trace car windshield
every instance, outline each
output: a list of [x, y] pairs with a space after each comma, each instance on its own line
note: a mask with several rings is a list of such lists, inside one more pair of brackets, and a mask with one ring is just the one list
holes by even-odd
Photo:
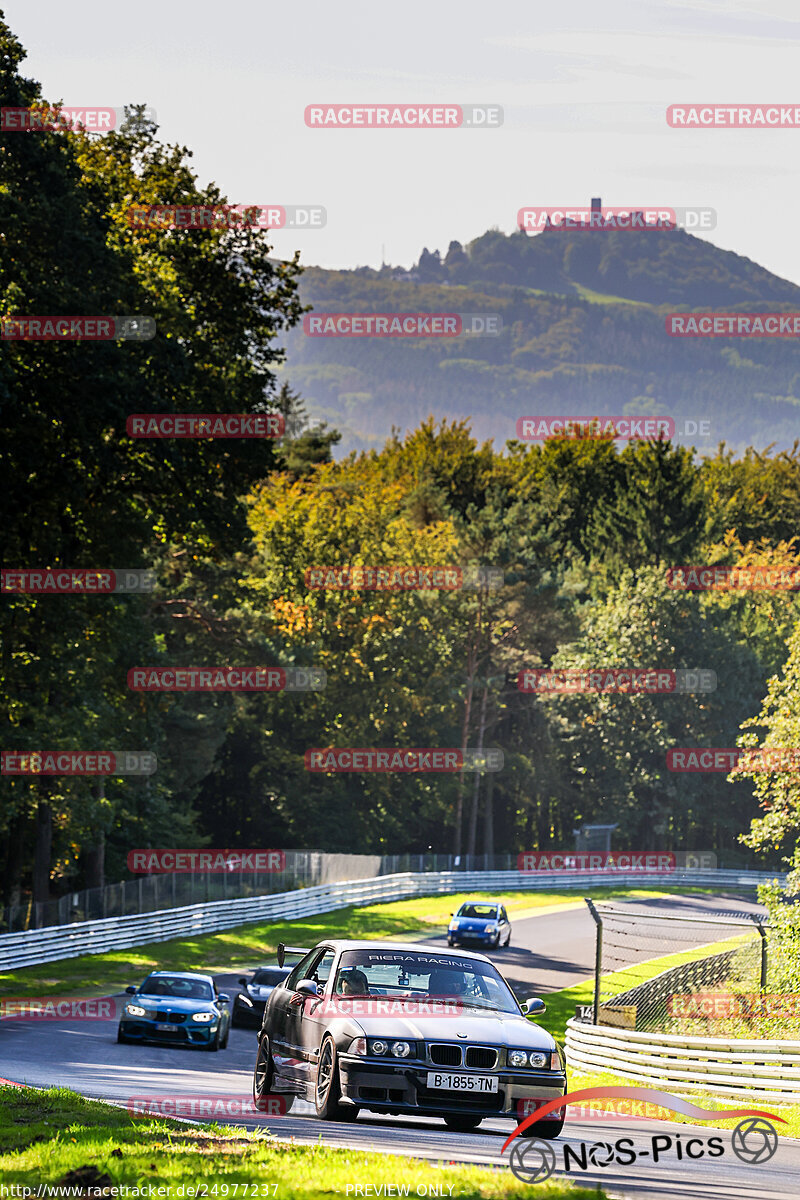
[[289, 973], [289, 969], [273, 968], [256, 969], [251, 983], [261, 986], [275, 986], [283, 981]]
[[161, 996], [180, 999], [211, 1001], [213, 997], [213, 990], [210, 984], [204, 980], [187, 978], [179, 976], [159, 975], [150, 975], [139, 988], [139, 993], [151, 996]]
[[489, 904], [463, 904], [456, 915], [462, 917], [486, 919], [497, 919], [498, 913], [497, 907]]
[[344, 996], [388, 996], [394, 999], [455, 1001], [464, 1006], [519, 1015], [520, 1009], [509, 988], [491, 963], [435, 952], [427, 953], [398, 950], [362, 949], [343, 952], [334, 983], [334, 994]]

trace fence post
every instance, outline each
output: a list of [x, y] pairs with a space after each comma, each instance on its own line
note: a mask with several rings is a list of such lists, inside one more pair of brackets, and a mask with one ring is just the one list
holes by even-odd
[[592, 899], [583, 897], [596, 924], [595, 972], [593, 1011], [593, 1025], [598, 1025], [600, 988], [600, 983], [602, 971], [602, 948], [603, 926], [602, 919], [598, 913]]
[[767, 958], [767, 936], [761, 920], [753, 917], [755, 923], [761, 938], [760, 975], [760, 988], [762, 992], [766, 990], [767, 984], [767, 969], [768, 965]]

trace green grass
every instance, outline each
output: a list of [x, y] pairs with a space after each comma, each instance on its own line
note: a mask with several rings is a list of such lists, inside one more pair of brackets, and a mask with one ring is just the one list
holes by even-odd
[[[552, 892], [467, 893], [447, 896], [437, 896], [344, 908], [295, 921], [269, 921], [236, 927], [219, 933], [178, 939], [0, 972], [0, 994], [12, 997], [59, 995], [89, 996], [106, 993], [140, 981], [152, 970], [236, 970], [274, 958], [278, 942], [311, 947], [326, 937], [384, 939], [398, 939], [444, 932], [450, 914], [466, 899], [501, 899], [511, 914], [539, 908], [582, 904], [581, 894]], [[586, 892], [596, 900], [620, 896], [643, 898], [668, 894], [667, 888], [661, 891], [603, 888]]]
[[[346, 1194], [347, 1185], [409, 1184], [409, 1195], [415, 1195], [417, 1186], [444, 1185], [444, 1194], [466, 1200], [477, 1198], [530, 1197], [529, 1185], [516, 1180], [510, 1170], [436, 1164], [408, 1158], [332, 1148], [322, 1144], [307, 1146], [278, 1141], [266, 1131], [254, 1133], [222, 1125], [189, 1126], [162, 1118], [135, 1118], [120, 1108], [85, 1099], [65, 1089], [38, 1090], [0, 1087], [0, 1175], [5, 1185], [69, 1186], [68, 1173], [87, 1167], [94, 1170], [95, 1177], [83, 1180], [91, 1186], [146, 1187], [153, 1184], [161, 1197], [187, 1197], [188, 1186], [204, 1185], [206, 1196], [230, 1200], [237, 1195], [249, 1197], [308, 1200]], [[537, 1186], [536, 1195], [544, 1200], [596, 1200], [606, 1193], [552, 1182]]]
[[[671, 968], [706, 956], [709, 952], [708, 945], [646, 961], [620, 971], [604, 974], [602, 992], [607, 995], [653, 978]], [[576, 1004], [591, 1004], [594, 996], [594, 977], [546, 996], [547, 1013], [541, 1021], [556, 1038], [563, 1042], [566, 1035], [566, 1021], [574, 1016]], [[730, 1097], [721, 1097], [713, 1093], [693, 1092], [682, 1094], [701, 1107], [752, 1107], [774, 1112], [784, 1118], [788, 1124], [775, 1126], [781, 1136], [800, 1137], [800, 1105], [778, 1105], [764, 1101], [740, 1101]], [[583, 1088], [620, 1085], [635, 1086], [637, 1082], [634, 1078], [607, 1073], [585, 1074], [568, 1068], [568, 1089], [572, 1091]], [[714, 953], [743, 943], [749, 935], [739, 935], [714, 944]], [[732, 1128], [737, 1119], [721, 1119], [703, 1123], [716, 1128]], [[668, 1118], [678, 1123], [698, 1124], [691, 1118], [676, 1113]], [[676, 1086], [665, 1085], [663, 1090], [682, 1095]], [[759, 1036], [770, 1037], [769, 1032], [763, 1030]], [[632, 969], [636, 974], [635, 980], [630, 979]], [[746, 1038], [753, 1034], [741, 1034]]]
[[[776, 1104], [770, 1101], [743, 1100], [710, 1092], [693, 1091], [689, 1093], [681, 1092], [678, 1085], [665, 1084], [661, 1089], [673, 1095], [682, 1095], [692, 1103], [705, 1108], [754, 1108], [783, 1117], [787, 1124], [776, 1123], [775, 1128], [781, 1137], [800, 1137], [800, 1105]], [[636, 1086], [638, 1082], [634, 1078], [605, 1073], [584, 1074], [576, 1071], [568, 1070], [568, 1090], [573, 1091], [584, 1088], [610, 1086]], [[705, 1122], [699, 1122], [693, 1118], [674, 1113], [663, 1118], [680, 1124], [707, 1125], [713, 1128], [731, 1129], [741, 1118], [720, 1118]], [[599, 1100], [593, 1103], [602, 1105], [603, 1101]], [[653, 1083], [640, 1086], [654, 1087]], [[610, 1105], [614, 1102], [610, 1099], [606, 1102]], [[646, 1123], [639, 1121], [640, 1127]]]
[[575, 291], [581, 298], [590, 302], [604, 305], [619, 304], [631, 305], [641, 307], [652, 307], [647, 302], [639, 301], [608, 294], [599, 293], [579, 284], [575, 284]]
[[[742, 944], [749, 939], [749, 935], [744, 934], [713, 943], [713, 951], [706, 945], [637, 963], [618, 971], [602, 975], [601, 994], [607, 996], [623, 991], [651, 979], [669, 969]], [[553, 1036], [563, 1041], [566, 1034], [566, 1022], [571, 1017], [575, 1017], [575, 1005], [592, 1003], [594, 995], [594, 978], [592, 977], [568, 988], [548, 994], [545, 998], [547, 1005], [546, 1025]]]

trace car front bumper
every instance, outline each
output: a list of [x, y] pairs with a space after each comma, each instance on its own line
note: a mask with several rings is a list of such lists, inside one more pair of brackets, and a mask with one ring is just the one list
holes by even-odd
[[431, 1115], [463, 1113], [472, 1115], [503, 1116], [523, 1120], [522, 1101], [536, 1100], [545, 1101], [563, 1096], [566, 1090], [566, 1075], [562, 1072], [517, 1072], [508, 1069], [491, 1072], [466, 1072], [471, 1074], [490, 1075], [498, 1079], [498, 1092], [466, 1093], [427, 1087], [427, 1072], [445, 1069], [426, 1065], [382, 1062], [339, 1054], [339, 1064], [342, 1096], [360, 1107], [387, 1112], [409, 1112]]
[[499, 940], [499, 933], [490, 934], [484, 931], [448, 931], [448, 942], [470, 943], [492, 945]]
[[219, 1022], [204, 1024], [187, 1022], [181, 1025], [175, 1030], [158, 1030], [156, 1022], [131, 1018], [120, 1022], [119, 1031], [123, 1036], [132, 1040], [147, 1041], [169, 1044], [197, 1045], [206, 1046], [213, 1041], [219, 1028]]

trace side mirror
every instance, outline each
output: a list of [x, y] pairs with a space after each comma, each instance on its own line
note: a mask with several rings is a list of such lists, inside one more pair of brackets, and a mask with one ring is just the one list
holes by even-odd
[[230, 1003], [230, 997], [228, 993], [222, 992], [218, 994], [218, 1000], [222, 1003]]
[[241, 986], [246, 986], [248, 981], [245, 977], [239, 977], [238, 982]]
[[129, 986], [125, 988], [125, 993], [130, 995], [135, 994], [137, 990], [135, 986]]
[[524, 1012], [528, 1016], [540, 1015], [546, 1011], [546, 1004], [541, 998], [533, 997], [525, 1001], [522, 1007]]
[[297, 985], [295, 990], [299, 993], [315, 996], [321, 994], [317, 982], [311, 979], [302, 979]]

